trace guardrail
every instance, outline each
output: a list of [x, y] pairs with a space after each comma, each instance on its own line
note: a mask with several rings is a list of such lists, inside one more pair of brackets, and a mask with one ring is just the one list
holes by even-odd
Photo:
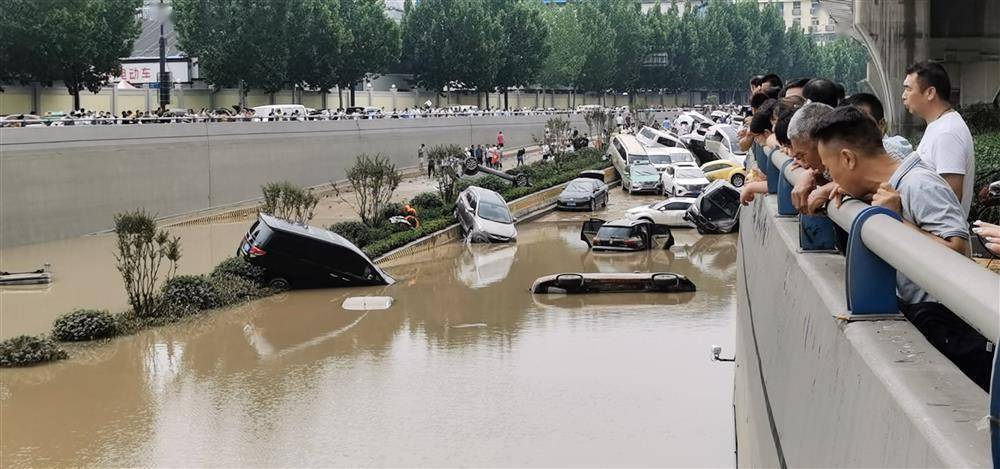
[[[758, 148], [755, 156], [759, 167], [768, 177], [768, 193], [777, 195], [779, 216], [800, 216], [800, 246], [804, 252], [833, 250], [834, 246], [831, 220], [848, 233], [846, 285], [847, 304], [852, 316], [867, 317], [898, 314], [896, 294], [896, 271], [900, 272], [935, 297], [964, 321], [996, 344], [1000, 343], [1000, 276], [982, 267], [968, 258], [943, 246], [900, 222], [899, 215], [885, 208], [870, 205], [860, 200], [848, 199], [839, 206], [828, 204], [827, 215], [808, 216], [799, 214], [791, 204], [791, 190], [806, 171], [793, 163], [793, 159], [778, 149]], [[990, 422], [994, 465], [1000, 468], [1000, 353], [996, 353], [994, 359], [990, 393]]]

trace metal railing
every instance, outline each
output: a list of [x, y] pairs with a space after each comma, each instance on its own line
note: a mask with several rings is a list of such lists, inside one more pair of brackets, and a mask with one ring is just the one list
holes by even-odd
[[[848, 307], [853, 315], [897, 313], [895, 290], [897, 271], [908, 277], [995, 345], [1000, 344], [1000, 276], [979, 265], [970, 259], [936, 242], [912, 227], [905, 226], [896, 214], [881, 207], [874, 207], [860, 200], [847, 199], [839, 207], [830, 202], [826, 210], [829, 219], [849, 233], [847, 256], [846, 290]], [[758, 167], [767, 174], [769, 193], [777, 194], [779, 215], [789, 216], [796, 213], [791, 204], [790, 191], [806, 171], [795, 165], [790, 157], [777, 149], [765, 149], [757, 157]], [[988, 420], [991, 434], [992, 458], [994, 466], [1000, 467], [1000, 353], [995, 353], [992, 371]], [[822, 217], [800, 215], [800, 243], [804, 252], [810, 251], [802, 235], [804, 226], [823, 227]]]

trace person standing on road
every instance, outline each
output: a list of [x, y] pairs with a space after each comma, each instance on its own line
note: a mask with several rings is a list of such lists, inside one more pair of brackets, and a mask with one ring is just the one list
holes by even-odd
[[497, 145], [500, 150], [504, 147], [504, 136], [502, 131], [499, 131], [497, 136], [497, 140], [498, 144]]
[[482, 144], [478, 144], [475, 149], [475, 153], [474, 155], [479, 165], [483, 165], [484, 161], [484, 150]]
[[423, 172], [424, 168], [424, 164], [426, 153], [425, 144], [421, 143], [417, 153], [418, 159], [418, 167], [419, 171]]
[[428, 158], [427, 164], [428, 178], [433, 180], [435, 172], [435, 167], [437, 163], [433, 158]]
[[663, 120], [661, 125], [663, 130], [665, 130], [665, 131], [670, 129], [670, 122], [669, 117], [665, 116]]
[[518, 150], [516, 157], [517, 157], [517, 163], [516, 167], [520, 167], [524, 165], [524, 162], [525, 150], [523, 147]]

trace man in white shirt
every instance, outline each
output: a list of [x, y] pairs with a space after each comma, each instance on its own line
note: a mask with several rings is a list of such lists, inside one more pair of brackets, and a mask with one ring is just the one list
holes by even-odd
[[940, 64], [928, 62], [919, 62], [909, 67], [904, 82], [903, 103], [910, 113], [926, 120], [928, 124], [917, 150], [923, 161], [937, 172], [955, 192], [961, 202], [964, 213], [968, 216], [973, 196], [973, 185], [975, 176], [974, 153], [972, 136], [964, 120], [958, 112], [953, 109], [949, 101], [951, 90], [950, 80], [946, 71]]

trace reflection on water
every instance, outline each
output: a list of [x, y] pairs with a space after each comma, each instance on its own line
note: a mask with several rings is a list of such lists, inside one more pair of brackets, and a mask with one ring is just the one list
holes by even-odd
[[[434, 249], [432, 258], [393, 267], [390, 274], [403, 281], [391, 286], [293, 292], [179, 325], [157, 329], [76, 351], [70, 360], [41, 367], [0, 371], [1, 465], [226, 466], [433, 465], [563, 465], [582, 466], [631, 465], [732, 466], [732, 367], [707, 361], [707, 346], [718, 342], [731, 350], [735, 248], [732, 236], [705, 238], [678, 231], [678, 245], [669, 251], [620, 254], [614, 259], [593, 256], [582, 242], [569, 242], [579, 223], [538, 222], [521, 227], [518, 246], [478, 247], [455, 243]], [[627, 294], [563, 296], [529, 294], [528, 287], [539, 276], [566, 271], [672, 270], [689, 276], [699, 289], [691, 295]], [[345, 297], [362, 295], [395, 297], [395, 303], [384, 311], [350, 311], [340, 308]]]

